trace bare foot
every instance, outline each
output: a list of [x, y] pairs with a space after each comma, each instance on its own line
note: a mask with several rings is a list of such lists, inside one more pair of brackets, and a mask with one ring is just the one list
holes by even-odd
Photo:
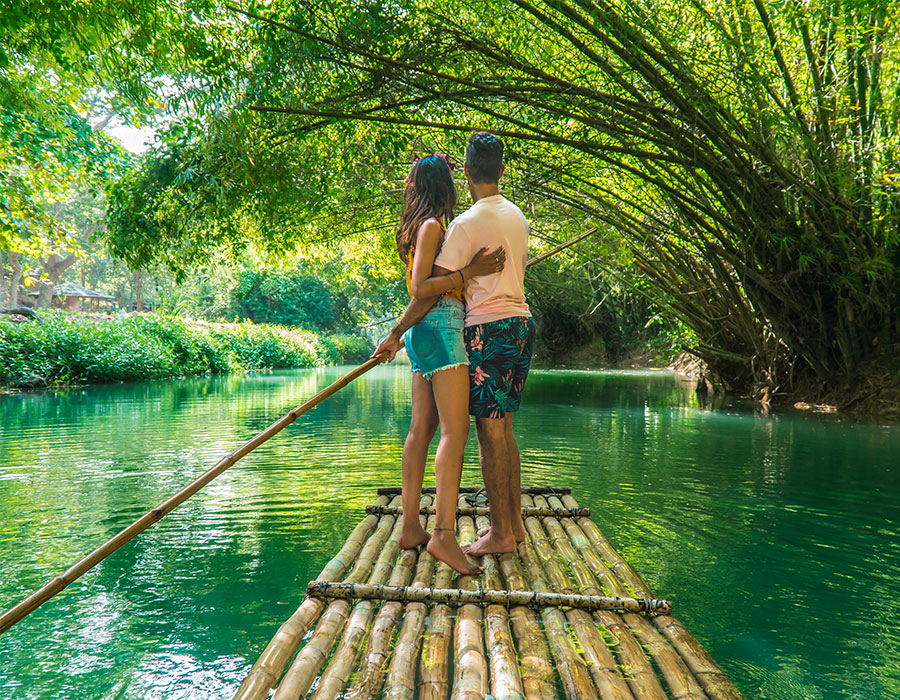
[[452, 532], [442, 533], [434, 534], [428, 542], [426, 549], [430, 554], [463, 575], [478, 575], [482, 572], [481, 568], [468, 561]]
[[[520, 524], [519, 528], [513, 527], [513, 537], [516, 543], [524, 542], [526, 536], [524, 528]], [[480, 537], [484, 537], [490, 533], [490, 527], [485, 527], [487, 528], [482, 528], [477, 531], [477, 535]]]
[[494, 554], [507, 553], [515, 551], [516, 545], [515, 539], [511, 536], [507, 538], [498, 538], [491, 530], [474, 543], [465, 547], [463, 551], [468, 555], [478, 557], [488, 554]]
[[520, 517], [515, 519], [514, 518], [513, 529], [513, 537], [517, 543], [524, 541], [526, 536], [525, 530], [522, 518]]
[[399, 547], [402, 549], [413, 549], [425, 544], [429, 541], [429, 535], [420, 525], [415, 529], [408, 530], [404, 528], [401, 532], [399, 540]]

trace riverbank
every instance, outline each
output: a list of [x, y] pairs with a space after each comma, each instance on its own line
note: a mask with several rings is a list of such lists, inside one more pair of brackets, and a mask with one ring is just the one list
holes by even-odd
[[[900, 372], [887, 362], [872, 362], [860, 369], [856, 379], [844, 382], [843, 386], [826, 390], [815, 384], [797, 385], [791, 392], [760, 387], [754, 395], [741, 397], [758, 403], [766, 409], [774, 406], [818, 413], [839, 413], [861, 417], [872, 417], [896, 422], [900, 420]], [[719, 394], [704, 362], [690, 353], [673, 351], [672, 344], [651, 341], [635, 344], [620, 355], [612, 358], [602, 340], [579, 347], [564, 355], [551, 355], [544, 347], [535, 356], [535, 367], [589, 370], [618, 369], [666, 369], [693, 383], [696, 391], [706, 394]]]
[[321, 334], [313, 331], [273, 325], [206, 323], [153, 313], [137, 314], [120, 318], [47, 311], [41, 313], [42, 322], [0, 319], [0, 388], [23, 388], [198, 376], [262, 369], [297, 368], [358, 362], [367, 358], [372, 349], [365, 337], [349, 334]]

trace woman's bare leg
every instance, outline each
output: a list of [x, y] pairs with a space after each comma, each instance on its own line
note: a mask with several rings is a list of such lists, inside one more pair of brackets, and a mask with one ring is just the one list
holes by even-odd
[[404, 444], [402, 459], [402, 496], [403, 522], [399, 545], [402, 549], [412, 549], [428, 542], [430, 537], [422, 527], [419, 518], [419, 506], [428, 449], [438, 424], [438, 416], [431, 384], [415, 371], [412, 375], [412, 415], [408, 435]]
[[455, 535], [456, 513], [464, 450], [469, 430], [468, 404], [469, 400], [469, 381], [468, 366], [460, 366], [435, 372], [431, 377], [434, 398], [440, 420], [441, 436], [435, 459], [436, 487], [436, 522], [435, 531], [427, 545], [428, 552], [460, 573], [472, 575], [480, 573], [481, 569], [470, 562], [462, 552]]

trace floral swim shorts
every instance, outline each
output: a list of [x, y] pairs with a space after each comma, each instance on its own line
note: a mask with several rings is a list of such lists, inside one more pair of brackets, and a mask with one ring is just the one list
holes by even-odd
[[470, 391], [469, 414], [477, 417], [502, 418], [508, 412], [515, 412], [519, 407], [533, 352], [535, 325], [531, 317], [511, 317], [465, 328], [465, 344], [469, 357]]
[[468, 365], [468, 359], [463, 341], [464, 307], [461, 301], [442, 295], [422, 320], [408, 330], [403, 337], [413, 372], [420, 372], [425, 379], [430, 379], [435, 372], [453, 367]]

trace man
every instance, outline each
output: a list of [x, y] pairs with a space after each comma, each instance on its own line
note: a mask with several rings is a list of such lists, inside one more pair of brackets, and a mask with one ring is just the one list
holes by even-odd
[[[506, 252], [506, 266], [501, 272], [469, 280], [464, 291], [466, 307], [465, 340], [470, 362], [470, 414], [475, 416], [483, 475], [491, 509], [491, 527], [473, 544], [463, 550], [473, 556], [514, 551], [517, 542], [524, 539], [525, 534], [520, 511], [521, 487], [519, 450], [512, 430], [512, 415], [518, 408], [531, 361], [534, 339], [534, 323], [524, 297], [524, 273], [526, 264], [529, 227], [519, 208], [504, 198], [499, 191], [499, 180], [503, 173], [503, 141], [487, 132], [477, 132], [470, 137], [466, 152], [465, 172], [474, 205], [450, 223], [442, 249], [435, 261], [434, 274], [442, 274], [465, 267], [480, 249], [502, 246]], [[436, 299], [413, 299], [396, 326], [376, 350], [376, 354], [387, 350], [391, 357], [397, 351], [402, 334], [424, 316]]]

